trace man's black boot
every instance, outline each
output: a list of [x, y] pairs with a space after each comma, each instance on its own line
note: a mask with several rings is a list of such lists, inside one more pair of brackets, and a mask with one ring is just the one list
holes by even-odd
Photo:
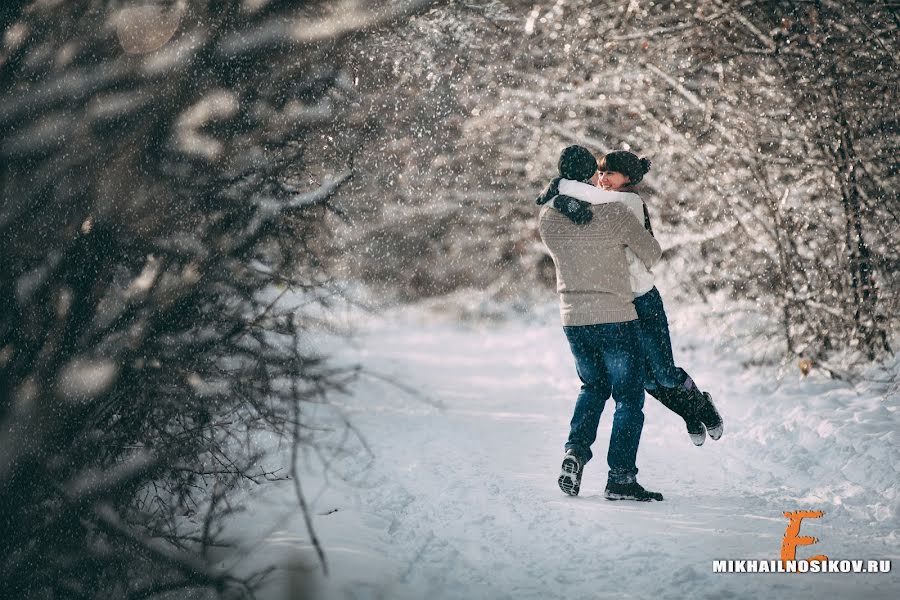
[[604, 495], [607, 500], [622, 500], [645, 501], [662, 501], [664, 496], [660, 493], [646, 490], [639, 484], [636, 481], [628, 484], [618, 484], [608, 481]]
[[580, 483], [584, 465], [583, 461], [575, 455], [570, 448], [565, 455], [561, 467], [561, 472], [558, 480], [558, 484], [561, 490], [565, 493], [572, 496], [577, 496], [580, 489]]

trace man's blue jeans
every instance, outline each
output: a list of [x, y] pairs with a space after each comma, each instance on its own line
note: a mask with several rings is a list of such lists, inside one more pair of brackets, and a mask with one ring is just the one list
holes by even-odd
[[564, 327], [564, 331], [575, 359], [577, 371], [582, 384], [571, 421], [569, 437], [565, 447], [572, 450], [585, 463], [593, 457], [590, 447], [595, 441], [601, 413], [611, 394], [616, 404], [607, 460], [609, 465], [609, 481], [621, 484], [634, 482], [638, 470], [635, 463], [644, 419], [642, 411], [644, 400], [642, 357], [638, 320], [628, 322]]
[[684, 370], [675, 366], [668, 323], [662, 299], [656, 287], [634, 299], [634, 305], [639, 317], [640, 329], [639, 333], [643, 356], [643, 376], [645, 389], [656, 396], [658, 388], [680, 388], [688, 376]]

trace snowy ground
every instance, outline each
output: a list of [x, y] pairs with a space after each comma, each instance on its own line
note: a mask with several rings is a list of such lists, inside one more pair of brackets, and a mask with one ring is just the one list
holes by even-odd
[[[569, 418], [580, 385], [553, 307], [537, 318], [494, 324], [461, 324], [414, 309], [366, 321], [365, 331], [352, 344], [332, 342], [342, 358], [415, 386], [425, 397], [413, 395], [377, 378], [363, 378], [354, 395], [337, 402], [370, 446], [372, 458], [351, 438], [334, 457], [324, 478], [319, 461], [309, 459], [304, 485], [332, 574], [318, 583], [319, 598], [755, 598], [900, 598], [899, 574], [713, 574], [713, 559], [778, 559], [787, 520], [781, 512], [800, 509], [825, 510], [823, 519], [804, 521], [801, 534], [819, 537], [819, 544], [798, 548], [798, 558], [824, 553], [833, 559], [893, 559], [895, 570], [900, 548], [898, 395], [834, 382], [815, 372], [804, 380], [796, 370], [776, 382], [771, 367], [744, 368], [734, 342], [714, 343], [727, 336], [706, 319], [703, 305], [669, 308], [676, 358], [714, 397], [726, 421], [725, 437], [694, 448], [677, 418], [647, 396], [646, 420], [638, 457], [639, 482], [666, 495], [663, 503], [608, 502], [602, 498], [612, 406], [606, 408], [579, 498], [565, 497], [555, 485]], [[234, 526], [250, 555], [243, 566], [280, 563], [263, 598], [290, 598], [282, 588], [294, 556], [310, 558], [310, 546], [289, 482], [260, 489]]]

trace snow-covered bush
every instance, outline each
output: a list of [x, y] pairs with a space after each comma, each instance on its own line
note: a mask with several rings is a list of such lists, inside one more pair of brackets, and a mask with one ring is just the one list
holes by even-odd
[[[351, 176], [348, 161], [326, 160], [317, 149], [323, 131], [348, 118], [351, 83], [331, 53], [357, 31], [383, 26], [425, 3], [349, 3], [219, 2], [84, 2], [5, 2], [1, 11], [0, 86], [0, 253], [2, 257], [0, 331], [0, 598], [146, 598], [196, 587], [230, 597], [248, 596], [259, 578], [239, 578], [215, 566], [223, 516], [240, 507], [230, 501], [236, 486], [291, 474], [262, 469], [253, 437], [257, 431], [276, 432], [299, 444], [307, 443], [305, 405], [325, 401], [347, 383], [353, 371], [335, 368], [303, 342], [309, 324], [333, 294], [331, 277], [319, 259], [333, 197]], [[298, 310], [281, 310], [273, 290], [291, 290], [307, 300]]]

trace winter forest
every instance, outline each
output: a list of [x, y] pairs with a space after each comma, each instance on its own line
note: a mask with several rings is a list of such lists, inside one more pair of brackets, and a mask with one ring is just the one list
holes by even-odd
[[[891, 561], [900, 569], [900, 187], [898, 110], [900, 2], [880, 0], [3, 0], [0, 20], [0, 599], [197, 599], [850, 598], [900, 598], [900, 575], [890, 572], [715, 573], [713, 560], [784, 560], [790, 511], [822, 511], [803, 520], [796, 560]], [[665, 307], [674, 360], [720, 411], [725, 434], [692, 443], [689, 422], [640, 385], [644, 419], [636, 460], [641, 484], [665, 495], [665, 501], [609, 502], [623, 384], [612, 382], [589, 464], [578, 456], [579, 494], [563, 487], [569, 420], [589, 384], [560, 321], [561, 260], [542, 238], [544, 214], [558, 214], [534, 202], [560, 172], [562, 149], [577, 144], [598, 158], [623, 149], [652, 162], [636, 187], [662, 255], [651, 271]]]

